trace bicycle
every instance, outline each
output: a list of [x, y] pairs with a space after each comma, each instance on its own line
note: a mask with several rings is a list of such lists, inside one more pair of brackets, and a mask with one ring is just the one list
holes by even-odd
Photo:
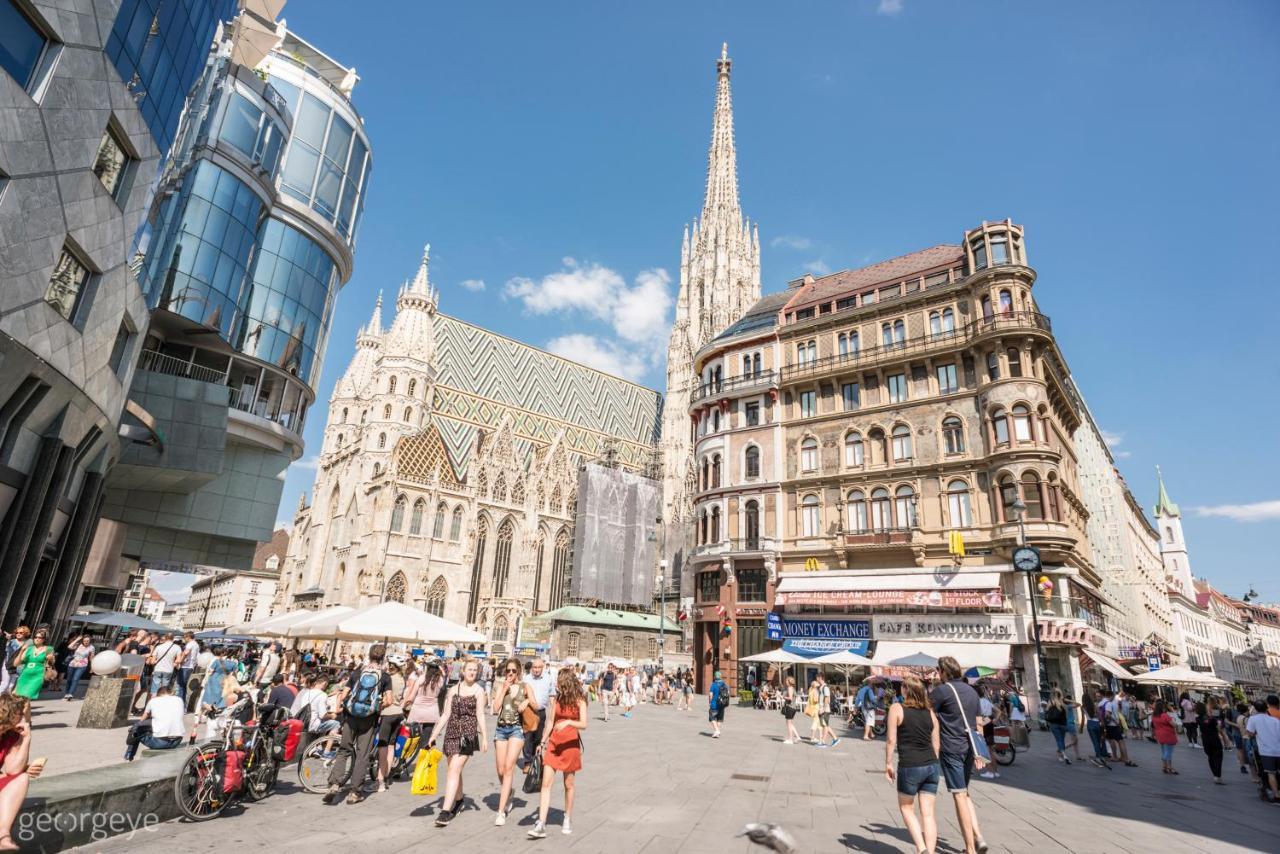
[[[325, 751], [324, 746], [332, 739], [336, 743], [340, 737], [339, 732], [315, 738], [299, 755], [297, 775], [299, 783], [306, 791], [318, 794], [327, 792], [332, 770], [339, 757], [336, 750]], [[399, 779], [410, 769], [411, 763], [418, 753], [419, 736], [410, 731], [408, 725], [402, 723], [398, 732], [394, 756], [389, 775], [391, 779]], [[377, 756], [379, 743], [376, 731], [369, 753], [368, 778], [377, 780]], [[347, 768], [341, 775], [343, 786], [350, 780], [352, 769]]]
[[996, 725], [994, 729], [993, 738], [990, 748], [990, 752], [997, 763], [1003, 766], [1011, 765], [1015, 761], [1017, 751], [1012, 742], [1012, 734], [1011, 727], [1004, 725]]
[[225, 723], [221, 738], [196, 746], [175, 779], [174, 792], [180, 810], [190, 821], [205, 821], [221, 815], [229, 805], [242, 799], [255, 802], [263, 800], [273, 794], [284, 750], [276, 736], [286, 715], [282, 707], [264, 705], [258, 709], [258, 718], [242, 723], [238, 717], [247, 707], [252, 708], [252, 700], [246, 696], [227, 709], [222, 716]]

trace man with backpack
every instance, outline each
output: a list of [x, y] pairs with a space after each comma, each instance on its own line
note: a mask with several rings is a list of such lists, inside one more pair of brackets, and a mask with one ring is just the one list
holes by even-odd
[[709, 689], [709, 719], [713, 728], [712, 738], [719, 738], [721, 734], [721, 725], [724, 719], [725, 710], [729, 703], [730, 696], [727, 684], [723, 679], [720, 671], [715, 671], [713, 680]]
[[336, 758], [329, 776], [329, 787], [323, 801], [328, 804], [336, 803], [345, 787], [350, 789], [346, 799], [348, 804], [360, 803], [365, 797], [362, 790], [369, 767], [369, 759], [373, 740], [378, 727], [380, 711], [392, 700], [392, 680], [383, 667], [385, 648], [383, 644], [373, 644], [369, 649], [367, 662], [363, 666], [353, 669], [338, 697], [338, 706], [341, 711], [341, 736]]

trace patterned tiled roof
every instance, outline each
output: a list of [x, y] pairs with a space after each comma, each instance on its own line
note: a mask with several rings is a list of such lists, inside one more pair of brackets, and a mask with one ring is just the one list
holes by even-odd
[[964, 248], [956, 244], [942, 244], [858, 269], [841, 271], [815, 279], [812, 283], [802, 286], [789, 303], [788, 308], [794, 309], [830, 300], [845, 294], [872, 289], [879, 285], [887, 285], [913, 275], [918, 275], [933, 269], [950, 267], [964, 260]]

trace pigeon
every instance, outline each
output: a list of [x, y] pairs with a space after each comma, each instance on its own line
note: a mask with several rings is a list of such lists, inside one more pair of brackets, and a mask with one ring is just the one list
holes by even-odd
[[772, 850], [781, 854], [796, 854], [796, 843], [789, 833], [776, 824], [749, 823], [745, 825], [739, 836], [746, 836], [754, 843]]

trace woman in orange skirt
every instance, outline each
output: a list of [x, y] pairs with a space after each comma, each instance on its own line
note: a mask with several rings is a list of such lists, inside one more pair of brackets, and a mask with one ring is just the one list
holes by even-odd
[[574, 797], [575, 775], [582, 768], [580, 732], [587, 728], [587, 698], [572, 668], [567, 667], [560, 670], [557, 678], [556, 695], [552, 700], [554, 713], [547, 716], [539, 750], [542, 755], [543, 770], [538, 821], [528, 833], [530, 839], [545, 838], [545, 829], [550, 803], [551, 788], [557, 770], [563, 775], [565, 794], [565, 804], [562, 834], [572, 834], [571, 819]]

